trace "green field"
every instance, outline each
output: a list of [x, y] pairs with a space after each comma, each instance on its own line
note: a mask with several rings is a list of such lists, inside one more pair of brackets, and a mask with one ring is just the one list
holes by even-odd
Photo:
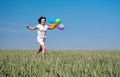
[[0, 50], [0, 77], [120, 77], [120, 50], [82, 50], [76, 51], [78, 50], [67, 50], [63, 51], [57, 50], [55, 51], [51, 50], [47, 50], [46, 57], [47, 58], [43, 58], [43, 57], [40, 53], [35, 59], [34, 54], [35, 50]]

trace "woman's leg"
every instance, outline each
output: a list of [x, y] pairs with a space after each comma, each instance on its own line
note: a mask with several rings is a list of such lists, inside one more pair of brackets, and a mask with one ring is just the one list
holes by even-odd
[[36, 58], [37, 54], [41, 52], [42, 50], [41, 44], [40, 47], [38, 51], [36, 53], [35, 51], [35, 56]]
[[41, 53], [44, 55], [46, 51], [45, 52], [46, 48], [45, 44], [43, 44], [41, 45], [42, 49]]
[[40, 53], [42, 50], [41, 44], [40, 47], [37, 53]]

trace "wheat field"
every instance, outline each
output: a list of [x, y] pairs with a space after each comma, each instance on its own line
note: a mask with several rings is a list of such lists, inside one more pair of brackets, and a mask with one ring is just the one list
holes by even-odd
[[0, 50], [0, 77], [120, 77], [120, 50], [47, 50], [46, 54], [44, 57], [40, 54], [37, 55], [37, 57], [34, 57], [34, 54], [35, 50]]

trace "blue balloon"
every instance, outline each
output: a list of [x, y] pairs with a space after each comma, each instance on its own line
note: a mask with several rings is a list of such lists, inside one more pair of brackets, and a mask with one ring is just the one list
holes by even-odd
[[52, 25], [53, 22], [54, 24], [56, 19], [54, 18], [50, 18], [49, 21]]

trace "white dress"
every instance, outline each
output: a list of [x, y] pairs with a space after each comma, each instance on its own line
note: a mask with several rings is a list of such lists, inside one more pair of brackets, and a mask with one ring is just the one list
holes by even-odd
[[48, 28], [48, 26], [46, 25], [42, 26], [44, 25], [39, 24], [36, 26], [38, 29], [37, 33], [38, 31], [37, 40], [40, 45], [45, 44], [46, 36], [46, 32]]

